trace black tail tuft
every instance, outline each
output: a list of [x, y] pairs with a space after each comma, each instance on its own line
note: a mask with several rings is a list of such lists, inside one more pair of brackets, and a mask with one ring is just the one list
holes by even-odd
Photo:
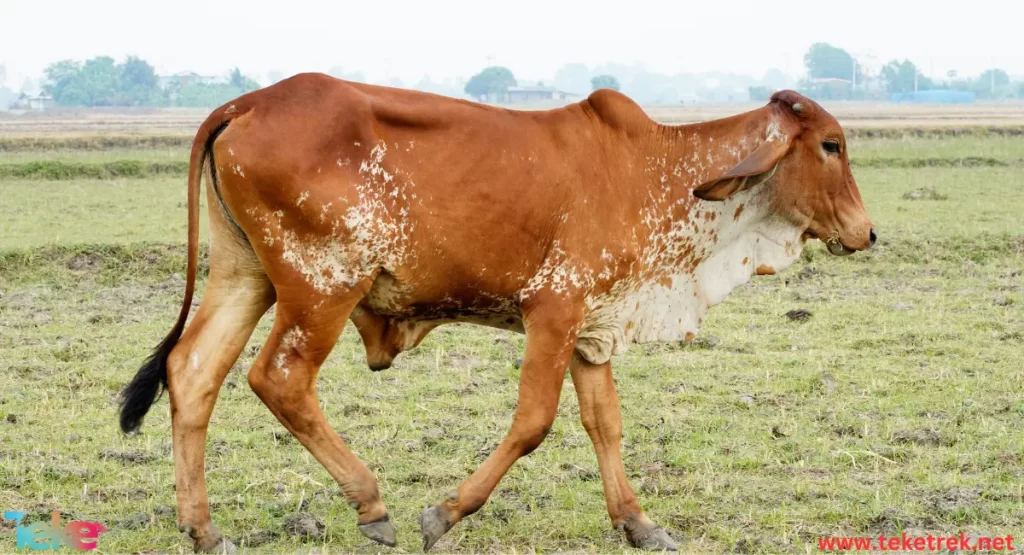
[[128, 433], [136, 431], [142, 423], [144, 417], [161, 392], [167, 387], [167, 357], [180, 338], [184, 326], [179, 324], [175, 326], [156, 348], [139, 369], [135, 376], [122, 392], [120, 406], [120, 426], [123, 432]]

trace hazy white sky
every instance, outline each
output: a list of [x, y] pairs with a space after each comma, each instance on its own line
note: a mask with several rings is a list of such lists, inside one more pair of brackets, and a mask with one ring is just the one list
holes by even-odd
[[895, 57], [912, 59], [928, 75], [943, 76], [948, 69], [976, 75], [988, 67], [1002, 67], [1012, 75], [1024, 75], [1024, 49], [1021, 42], [1024, 0], [944, 0], [905, 0], [813, 1], [759, 0], [677, 1], [622, 0], [618, 8], [596, 1], [521, 0], [489, 1], [394, 0], [324, 1], [286, 0], [263, 6], [253, 0], [175, 0], [167, 3], [138, 0], [50, 0], [42, 3], [17, 0], [0, 0], [0, 63], [8, 68], [8, 84], [18, 87], [26, 76], [39, 76], [46, 64], [59, 59], [110, 55], [119, 60], [132, 53], [150, 61], [160, 74], [186, 70], [218, 75], [235, 65], [263, 82], [267, 72], [325, 71], [334, 66], [363, 71], [372, 81], [394, 75], [411, 84], [423, 77], [468, 76], [490, 62], [506, 65], [520, 78], [548, 79], [565, 63], [639, 62], [657, 72], [733, 71], [759, 77], [770, 67], [777, 67], [795, 77], [803, 73], [802, 56], [812, 42], [827, 41], [878, 65]]

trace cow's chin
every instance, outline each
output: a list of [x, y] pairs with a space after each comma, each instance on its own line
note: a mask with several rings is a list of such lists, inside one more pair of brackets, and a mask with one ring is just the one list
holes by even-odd
[[812, 230], [809, 229], [802, 234], [802, 240], [806, 241], [810, 239], [818, 239], [824, 243], [827, 251], [834, 256], [848, 256], [858, 251], [846, 247], [840, 240], [838, 233], [834, 233], [827, 237], [822, 237]]
[[826, 247], [829, 253], [836, 256], [848, 256], [855, 253], [856, 251], [848, 248], [838, 240], [831, 241], [825, 241]]

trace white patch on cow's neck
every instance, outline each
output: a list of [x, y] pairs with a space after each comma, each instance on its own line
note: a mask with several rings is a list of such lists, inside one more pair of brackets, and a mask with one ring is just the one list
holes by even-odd
[[[699, 202], [692, 207], [691, 215], [714, 213], [714, 218], [702, 217], [694, 238], [694, 255], [701, 259], [692, 274], [684, 270], [667, 269], [661, 278], [648, 280], [624, 290], [613, 288], [610, 293], [589, 301], [594, 310], [587, 317], [576, 349], [593, 364], [603, 364], [614, 355], [624, 353], [632, 343], [689, 341], [698, 333], [709, 308], [721, 302], [737, 287], [749, 281], [760, 266], [763, 273], [777, 273], [790, 266], [799, 255], [802, 245], [800, 228], [768, 214], [767, 187], [756, 187], [721, 202]], [[735, 216], [740, 205], [744, 208]], [[717, 234], [717, 242], [711, 239]]]

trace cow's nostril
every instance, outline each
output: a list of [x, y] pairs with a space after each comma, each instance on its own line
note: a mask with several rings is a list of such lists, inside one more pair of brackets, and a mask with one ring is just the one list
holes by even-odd
[[869, 237], [870, 245], [874, 245], [877, 239], [876, 231], [872, 228], [869, 233]]

